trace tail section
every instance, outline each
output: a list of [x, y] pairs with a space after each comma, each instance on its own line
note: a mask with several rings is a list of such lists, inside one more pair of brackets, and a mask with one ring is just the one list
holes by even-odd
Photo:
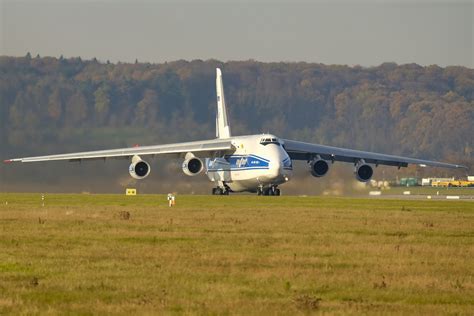
[[226, 107], [222, 77], [221, 69], [216, 68], [216, 82], [217, 104], [216, 127], [216, 138], [227, 138], [231, 137], [231, 133], [227, 118]]

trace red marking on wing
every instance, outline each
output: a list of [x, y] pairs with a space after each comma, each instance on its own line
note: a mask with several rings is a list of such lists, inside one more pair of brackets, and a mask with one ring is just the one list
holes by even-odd
[[2, 161], [5, 163], [12, 163], [12, 160], [9, 159], [7, 160]]

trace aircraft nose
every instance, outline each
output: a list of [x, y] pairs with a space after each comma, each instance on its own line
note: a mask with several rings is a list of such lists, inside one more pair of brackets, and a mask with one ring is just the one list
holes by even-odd
[[279, 159], [275, 159], [270, 161], [269, 168], [271, 171], [277, 175], [280, 173], [283, 168], [283, 163]]

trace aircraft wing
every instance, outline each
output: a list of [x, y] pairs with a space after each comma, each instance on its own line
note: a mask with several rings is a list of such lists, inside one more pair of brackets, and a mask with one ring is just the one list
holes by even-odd
[[5, 163], [18, 162], [30, 162], [53, 161], [63, 160], [76, 161], [95, 159], [120, 158], [130, 158], [136, 155], [149, 155], [153, 156], [158, 155], [166, 155], [178, 157], [184, 157], [186, 153], [191, 152], [198, 157], [212, 157], [218, 153], [233, 152], [234, 148], [230, 139], [216, 140], [209, 140], [189, 142], [150, 146], [136, 147], [105, 150], [81, 152], [42, 156], [19, 158], [9, 159], [4, 161]]
[[415, 164], [423, 167], [427, 166], [449, 168], [462, 168], [467, 169], [467, 167], [460, 165], [438, 162], [398, 156], [369, 152], [355, 150], [335, 147], [290, 140], [284, 140], [284, 147], [291, 159], [296, 160], [311, 160], [318, 155], [323, 159], [330, 161], [340, 161], [352, 163], [356, 163], [362, 159], [367, 163], [378, 165], [385, 165], [402, 167], [406, 167], [410, 164]]

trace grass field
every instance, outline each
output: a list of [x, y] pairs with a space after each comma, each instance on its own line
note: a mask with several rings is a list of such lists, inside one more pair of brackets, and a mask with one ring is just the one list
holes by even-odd
[[164, 195], [144, 195], [133, 197], [114, 195], [48, 195], [42, 208], [40, 194], [0, 194], [0, 314], [250, 314], [303, 314], [320, 313], [353, 314], [472, 314], [474, 310], [474, 203], [458, 201], [410, 201], [315, 197], [200, 196], [177, 196], [177, 207], [169, 209]]

